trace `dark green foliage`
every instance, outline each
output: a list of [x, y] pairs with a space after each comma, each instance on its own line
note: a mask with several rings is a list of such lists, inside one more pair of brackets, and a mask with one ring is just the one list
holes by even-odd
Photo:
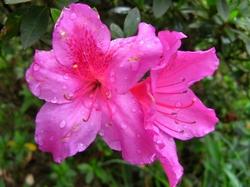
[[[180, 160], [186, 171], [180, 186], [187, 187], [247, 187], [250, 183], [250, 76], [250, 0], [178, 0], [174, 1], [164, 0], [87, 0], [82, 2], [87, 3], [96, 8], [101, 15], [101, 19], [111, 28], [113, 38], [133, 35], [137, 29], [137, 25], [140, 20], [153, 24], [159, 30], [166, 29], [182, 31], [190, 37], [183, 41], [182, 50], [202, 50], [215, 46], [221, 61], [220, 67], [213, 77], [208, 78], [195, 85], [193, 89], [209, 107], [216, 109], [220, 122], [217, 127], [216, 132], [204, 138], [183, 142], [177, 141]], [[51, 48], [51, 33], [55, 22], [62, 8], [75, 0], [56, 0], [46, 1], [38, 0], [15, 4], [4, 4], [0, 1], [0, 124], [0, 187], [9, 186], [34, 186], [53, 186], [68, 187], [72, 186], [111, 187], [143, 187], [160, 187], [169, 185], [159, 162], [149, 166], [132, 166], [123, 161], [120, 154], [112, 151], [98, 138], [87, 151], [67, 160], [60, 165], [54, 163], [50, 155], [38, 151], [34, 141], [34, 122], [35, 116], [42, 103], [30, 93], [24, 79], [24, 72], [31, 63], [34, 49], [43, 49], [47, 50]], [[6, 0], [6, 3], [16, 3], [22, 1]], [[122, 6], [126, 11], [121, 11]]]

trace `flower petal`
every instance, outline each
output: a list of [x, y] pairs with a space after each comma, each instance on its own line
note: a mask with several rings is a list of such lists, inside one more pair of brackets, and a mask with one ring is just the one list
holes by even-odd
[[167, 87], [171, 92], [171, 89], [175, 89], [179, 88], [180, 89], [185, 87], [186, 88], [196, 82], [202, 79], [207, 76], [211, 76], [218, 67], [219, 61], [215, 53], [215, 49], [213, 48], [206, 51], [187, 52], [181, 51], [177, 51], [176, 58], [167, 63], [166, 67], [159, 69], [151, 71], [152, 83], [152, 88], [154, 91], [157, 83], [157, 87]]
[[83, 100], [75, 100], [74, 102], [60, 105], [56, 104], [46, 103], [41, 109], [37, 115], [36, 122], [36, 134], [35, 139], [41, 150], [43, 151], [52, 153], [53, 157], [56, 162], [60, 162], [66, 158], [75, 154], [78, 152], [84, 151], [95, 138], [100, 128], [101, 114], [99, 111], [93, 111], [88, 121], [87, 122], [83, 120], [83, 116], [88, 112], [88, 108], [84, 107]]
[[164, 56], [164, 61], [167, 62], [169, 61], [171, 57], [175, 54], [180, 47], [181, 45], [181, 39], [188, 37], [184, 34], [180, 32], [172, 31], [162, 31], [158, 33], [158, 36], [163, 46]]
[[[86, 71], [85, 74], [93, 69], [97, 71], [101, 69], [103, 72], [107, 65], [106, 61], [103, 59], [105, 53], [109, 47], [111, 37], [108, 28], [101, 21], [97, 12], [92, 9], [88, 6], [84, 4], [72, 4], [67, 8], [63, 9], [62, 13], [55, 26], [53, 36], [53, 48], [55, 52], [56, 56], [60, 63], [69, 66], [76, 65], [80, 66], [81, 71]], [[98, 66], [99, 68], [94, 67]]]
[[160, 131], [156, 137], [155, 135], [155, 139], [156, 143], [161, 141], [162, 145], [156, 144], [157, 156], [163, 166], [164, 169], [168, 177], [170, 185], [170, 187], [176, 187], [180, 180], [183, 174], [183, 169], [178, 160], [177, 152], [176, 150], [176, 146], [173, 138], [161, 132]]
[[138, 35], [133, 37], [117, 39], [111, 42], [111, 47], [110, 52], [112, 56], [110, 67], [107, 72], [107, 77], [106, 84], [120, 93], [124, 93], [139, 81], [144, 75], [148, 70], [154, 66], [160, 61], [160, 57], [162, 54], [162, 48], [161, 44], [159, 40], [155, 35], [155, 30], [152, 26], [145, 23], [140, 23]]
[[28, 83], [30, 89], [34, 95], [49, 102], [54, 103], [65, 103], [69, 102], [73, 99], [75, 94], [80, 87], [83, 83], [79, 81], [77, 77], [70, 72], [67, 68], [58, 63], [53, 52], [51, 51], [39, 51], [37, 50], [34, 57], [33, 63], [27, 71], [26, 74], [26, 79]]
[[[174, 137], [182, 140], [186, 140], [195, 137], [201, 137], [213, 131], [218, 120], [215, 113], [212, 109], [206, 107], [194, 94], [191, 90], [187, 90], [187, 92], [180, 94], [172, 94], [174, 93], [163, 94], [159, 93], [155, 94], [156, 102], [156, 112], [154, 116], [154, 124], [158, 126], [161, 130], [170, 135]], [[166, 92], [170, 92], [167, 89]]]
[[[143, 125], [144, 120], [142, 111], [139, 104], [133, 96], [130, 93], [122, 95], [114, 95], [109, 102], [109, 110], [112, 114], [112, 118], [109, 126], [104, 130], [108, 131], [108, 128], [110, 128], [111, 132], [116, 132], [119, 139], [123, 157], [125, 160], [133, 164], [141, 164], [150, 163], [154, 161], [154, 146], [152, 140], [147, 135]], [[105, 136], [105, 133], [102, 135]]]

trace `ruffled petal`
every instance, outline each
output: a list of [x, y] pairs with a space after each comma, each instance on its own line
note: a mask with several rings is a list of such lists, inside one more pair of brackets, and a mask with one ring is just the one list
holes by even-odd
[[95, 138], [100, 128], [101, 114], [99, 111], [93, 110], [90, 117], [87, 122], [83, 118], [89, 111], [89, 109], [85, 107], [82, 100], [75, 100], [74, 102], [65, 104], [55, 104], [47, 103], [42, 107], [37, 115], [36, 122], [36, 126], [35, 139], [41, 150], [43, 151], [52, 153], [53, 157], [56, 162], [60, 162], [67, 157], [72, 156], [78, 152], [84, 151]]
[[99, 134], [106, 143], [110, 148], [117, 151], [121, 151], [120, 135], [117, 133], [117, 129], [111, 124], [112, 114], [115, 111], [111, 111], [111, 110], [108, 103], [103, 100], [100, 100], [100, 105], [102, 113], [102, 116], [101, 129], [99, 133]]
[[53, 34], [53, 47], [56, 56], [60, 63], [71, 67], [72, 65], [77, 66], [80, 70], [80, 72], [86, 76], [89, 76], [89, 72], [96, 74], [104, 72], [108, 65], [107, 61], [105, 59], [105, 54], [108, 50], [111, 38], [110, 33], [106, 25], [103, 24], [100, 19], [98, 13], [85, 4], [72, 4], [67, 8], [63, 9], [62, 13], [55, 26]]
[[27, 71], [26, 74], [26, 80], [28, 83], [30, 89], [34, 95], [49, 102], [54, 103], [64, 103], [71, 102], [72, 99], [74, 99], [76, 93], [84, 83], [79, 81], [77, 77], [73, 74], [65, 67], [58, 62], [55, 57], [53, 51], [39, 51], [37, 50], [34, 57], [33, 63]]
[[176, 150], [176, 146], [173, 138], [167, 135], [160, 132], [159, 133], [157, 136], [155, 136], [156, 145], [157, 157], [160, 161], [168, 177], [170, 185], [170, 187], [176, 187], [179, 182], [180, 181], [183, 174], [183, 168], [180, 164], [178, 160], [177, 152]]
[[204, 78], [204, 77], [211, 76], [218, 67], [219, 61], [215, 53], [215, 49], [213, 48], [206, 51], [186, 52], [182, 51], [178, 51], [175, 58], [163, 68], [151, 71], [152, 85], [153, 90], [157, 89], [156, 87], [167, 88], [169, 91], [179, 89], [184, 89], [188, 87], [194, 83]]
[[158, 33], [158, 36], [163, 46], [164, 58], [164, 62], [168, 62], [170, 59], [177, 51], [180, 48], [181, 44], [181, 39], [188, 37], [184, 34], [180, 32], [172, 31], [162, 31]]
[[160, 62], [160, 57], [162, 54], [162, 48], [161, 44], [159, 40], [155, 35], [155, 30], [152, 26], [145, 23], [140, 23], [138, 35], [133, 37], [117, 39], [112, 41], [110, 51], [112, 57], [111, 60], [110, 66], [107, 72], [106, 79], [106, 85], [119, 92], [120, 93], [125, 93], [129, 89], [135, 85], [144, 75], [148, 70], [153, 67]]
[[160, 93], [157, 93], [154, 95], [156, 99], [156, 112], [154, 116], [154, 124], [158, 126], [161, 130], [170, 135], [174, 137], [179, 139], [184, 140], [190, 139], [194, 137], [201, 137], [213, 131], [218, 120], [215, 113], [212, 109], [206, 107], [195, 95], [190, 89], [185, 92], [181, 93], [170, 93], [168, 89], [164, 94]]
[[[143, 125], [144, 119], [143, 112], [142, 112], [139, 104], [133, 96], [130, 93], [122, 95], [114, 95], [108, 103], [108, 110], [112, 117], [109, 124], [104, 131], [108, 132], [110, 128], [110, 132], [117, 133], [115, 141], [119, 140], [121, 148], [122, 154], [124, 159], [130, 163], [135, 164], [141, 164], [150, 163], [154, 161], [155, 152], [153, 143], [150, 137], [148, 137], [145, 130]], [[109, 136], [104, 133], [103, 136]]]

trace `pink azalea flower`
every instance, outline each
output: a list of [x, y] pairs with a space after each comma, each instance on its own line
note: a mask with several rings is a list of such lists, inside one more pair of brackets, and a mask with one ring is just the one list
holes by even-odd
[[218, 59], [216, 56], [214, 48], [206, 51], [187, 52], [178, 50], [181, 44], [181, 39], [187, 37], [183, 34], [178, 32], [163, 31], [159, 33], [159, 37], [164, 49], [164, 54], [159, 66], [156, 67], [151, 70], [150, 78], [138, 84], [133, 90], [134, 94], [142, 104], [145, 115], [145, 128], [154, 143], [156, 156], [162, 164], [169, 179], [171, 187], [176, 186], [180, 179], [183, 173], [183, 169], [178, 160], [174, 138], [182, 140], [187, 140], [194, 137], [201, 137], [213, 131], [218, 120], [215, 114], [214, 110], [207, 108], [195, 95], [189, 88], [192, 84], [202, 79], [207, 76], [211, 76], [217, 68], [219, 63]]
[[36, 126], [35, 139], [41, 150], [52, 153], [55, 161], [60, 162], [67, 157], [71, 156], [86, 149], [99, 133], [111, 148], [118, 150], [122, 150], [123, 158], [132, 163], [147, 163], [151, 162], [154, 152], [154, 146], [151, 140], [147, 135], [143, 126], [144, 115], [139, 104], [129, 89], [134, 86], [149, 69], [158, 63], [162, 52], [162, 46], [159, 40], [155, 35], [155, 31], [153, 27], [145, 23], [140, 23], [137, 36], [118, 39], [111, 41], [109, 29], [100, 21], [98, 13], [85, 4], [73, 4], [66, 8], [62, 12], [62, 13], [55, 26], [52, 39], [53, 49], [49, 51], [36, 50], [33, 62], [26, 74], [26, 79], [33, 94], [46, 102], [37, 115], [36, 120]]

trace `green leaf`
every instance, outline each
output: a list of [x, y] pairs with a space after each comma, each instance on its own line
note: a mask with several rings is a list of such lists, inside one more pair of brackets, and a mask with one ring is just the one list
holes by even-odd
[[48, 26], [49, 18], [49, 12], [47, 8], [48, 7], [33, 6], [29, 8], [27, 12], [24, 16], [21, 22], [21, 28], [20, 26], [21, 36], [21, 41], [24, 48], [26, 48], [32, 45], [39, 40], [42, 35], [46, 32]]
[[27, 2], [32, 0], [4, 0], [5, 4], [15, 4]]
[[120, 38], [124, 37], [124, 33], [120, 27], [116, 24], [115, 23], [111, 23], [110, 28], [112, 35], [112, 37], [113, 39]]
[[156, 18], [158, 18], [164, 15], [170, 6], [172, 2], [172, 0], [154, 0], [153, 3], [153, 13]]
[[58, 18], [60, 15], [61, 11], [60, 10], [55, 8], [52, 8], [50, 9], [51, 15], [53, 22], [56, 22]]
[[136, 33], [137, 29], [137, 27], [141, 19], [140, 17], [140, 13], [138, 9], [139, 8], [134, 8], [130, 10], [127, 15], [124, 22], [124, 31], [126, 35], [126, 36], [130, 36]]
[[221, 17], [223, 20], [224, 21], [226, 21], [228, 19], [229, 15], [229, 8], [226, 0], [218, 0], [217, 3], [217, 9], [218, 13]]

